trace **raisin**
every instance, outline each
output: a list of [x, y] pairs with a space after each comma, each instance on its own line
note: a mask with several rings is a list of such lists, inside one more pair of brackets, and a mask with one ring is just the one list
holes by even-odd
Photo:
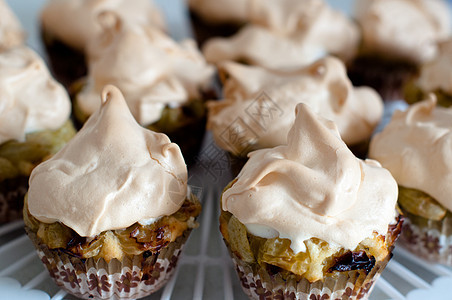
[[335, 259], [335, 264], [327, 271], [331, 273], [331, 272], [335, 271], [344, 272], [348, 271], [357, 270], [364, 270], [367, 274], [371, 271], [375, 264], [375, 258], [372, 256], [368, 257], [365, 251], [353, 252], [349, 251], [341, 256]]

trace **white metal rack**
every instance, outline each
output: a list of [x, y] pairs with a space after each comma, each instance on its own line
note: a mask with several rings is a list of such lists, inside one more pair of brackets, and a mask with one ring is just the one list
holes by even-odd
[[[216, 175], [206, 171], [212, 164], [219, 161], [218, 157], [213, 161], [202, 155], [195, 168], [190, 171], [190, 183], [203, 202], [203, 211], [199, 219], [200, 228], [194, 230], [184, 250], [174, 277], [161, 290], [145, 299], [213, 299], [238, 300], [247, 299], [241, 288], [226, 249], [222, 242], [218, 228], [219, 198], [222, 188], [231, 180], [231, 175], [225, 171], [227, 167], [216, 169]], [[12, 300], [76, 299], [55, 285], [37, 256], [32, 244], [24, 233], [22, 221], [17, 221], [0, 227], [0, 300]], [[452, 284], [452, 268], [428, 263], [421, 260], [397, 246], [394, 257], [383, 273], [370, 297], [371, 300], [394, 299], [401, 300], [452, 299], [450, 288]], [[38, 21], [38, 13], [45, 0], [7, 0], [8, 4], [14, 9], [29, 34], [28, 43], [44, 56], [39, 38]], [[185, 6], [182, 0], [161, 0], [157, 2], [166, 13], [171, 34], [179, 39], [190, 34]], [[347, 9], [352, 0], [342, 0], [340, 1], [330, 1], [335, 7]], [[203, 150], [214, 147], [211, 139], [208, 135]], [[400, 102], [386, 106], [387, 117]], [[222, 155], [220, 150], [216, 155]]]

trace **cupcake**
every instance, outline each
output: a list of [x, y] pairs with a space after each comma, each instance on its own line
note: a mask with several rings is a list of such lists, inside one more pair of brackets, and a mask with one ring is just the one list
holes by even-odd
[[366, 1], [357, 1], [356, 18], [362, 30], [362, 42], [358, 56], [350, 66], [349, 74], [354, 85], [368, 85], [374, 87], [382, 96], [386, 100], [401, 99], [403, 84], [416, 72], [419, 65], [432, 59], [438, 50], [437, 43], [450, 35], [451, 24], [448, 4], [442, 0], [368, 0]]
[[286, 0], [284, 1], [252, 1], [253, 5], [258, 2], [251, 13], [252, 20], [236, 34], [229, 38], [213, 38], [204, 45], [203, 52], [208, 62], [217, 64], [221, 62], [230, 60], [263, 67], [272, 70], [295, 70], [312, 62], [319, 58], [329, 54], [337, 56], [346, 62], [354, 57], [359, 41], [359, 31], [356, 25], [344, 15], [334, 10], [321, 0], [300, 1], [296, 0]]
[[94, 1], [88, 0], [49, 0], [46, 4], [41, 14], [41, 23], [43, 39], [48, 53], [53, 72], [59, 81], [68, 87], [76, 80], [85, 75], [87, 71], [86, 65], [87, 47], [90, 41], [94, 39], [102, 32], [102, 28], [97, 21], [98, 15], [106, 10], [111, 11], [115, 11], [125, 22], [129, 23], [144, 24], [164, 29], [165, 25], [161, 14], [155, 6], [152, 1], [146, 0], [121, 1], [113, 0]]
[[448, 107], [452, 105], [452, 73], [450, 69], [452, 65], [452, 38], [439, 44], [438, 48], [438, 53], [434, 59], [422, 65], [418, 74], [407, 83], [404, 89], [405, 100], [410, 104], [424, 100], [428, 95], [430, 93], [434, 93], [437, 99], [437, 104], [441, 106]]
[[[193, 40], [187, 40], [177, 43], [160, 30], [152, 26], [148, 26], [124, 23], [114, 12], [106, 12], [100, 18], [100, 22], [104, 25], [103, 30], [90, 48], [89, 73], [84, 83], [74, 97], [74, 112], [78, 121], [82, 123], [101, 106], [97, 98], [104, 84], [112, 84], [118, 87], [124, 95], [130, 110], [138, 122], [149, 129], [167, 134], [171, 140], [180, 146], [185, 158], [189, 159], [197, 154], [205, 129], [205, 110], [204, 97], [209, 91], [214, 70], [212, 66], [208, 65], [197, 48]], [[110, 23], [114, 18], [116, 22]]]
[[270, 148], [287, 143], [287, 135], [295, 119], [293, 112], [297, 104], [301, 102], [307, 104], [312, 110], [326, 118], [335, 122], [343, 140], [349, 147], [361, 157], [365, 157], [371, 134], [380, 121], [383, 113], [383, 101], [375, 91], [366, 87], [354, 88], [347, 76], [344, 64], [339, 59], [332, 57], [326, 57], [296, 71], [283, 73], [274, 71], [269, 71], [260, 67], [246, 66], [231, 62], [223, 64], [220, 68], [224, 86], [223, 91], [225, 99], [208, 103], [208, 128], [212, 131], [215, 142], [222, 148], [236, 157], [245, 157], [251, 151], [264, 148]]
[[7, 4], [4, 0], [0, 0], [0, 52], [10, 48], [23, 44], [25, 39], [25, 34], [19, 21]]
[[399, 186], [399, 205], [406, 218], [400, 241], [403, 246], [420, 257], [429, 261], [452, 265], [452, 203], [450, 196], [452, 187], [450, 183], [452, 171], [451, 159], [449, 158], [452, 132], [452, 109], [436, 107], [436, 99], [432, 96], [428, 100], [412, 105], [406, 112], [396, 111], [391, 120], [384, 130], [373, 138], [370, 147], [369, 156], [377, 160], [392, 173]]
[[28, 187], [28, 178], [33, 168], [59, 150], [75, 133], [72, 123], [69, 119], [71, 108], [69, 97], [63, 87], [52, 78], [42, 59], [32, 50], [24, 46], [19, 46], [0, 52], [0, 191], [0, 224], [22, 217], [23, 198]]
[[197, 226], [195, 219], [202, 207], [196, 197], [187, 191], [187, 170], [179, 147], [170, 141], [166, 135], [148, 130], [139, 125], [129, 111], [122, 95], [118, 89], [112, 86], [106, 86], [102, 94], [102, 105], [68, 144], [52, 158], [37, 167], [32, 173], [24, 211], [25, 227], [50, 275], [59, 287], [78, 297], [86, 299], [133, 299], [146, 296], [163, 286], [174, 272], [182, 247], [192, 229]]
[[250, 158], [238, 176], [223, 192], [221, 203], [220, 229], [230, 253], [245, 293], [252, 299], [345, 299], [359, 299], [366, 298], [374, 283], [391, 257], [393, 246], [401, 228], [401, 220], [396, 211], [397, 185], [391, 174], [375, 161], [357, 159], [344, 144], [334, 123], [316, 115], [304, 104], [298, 104], [296, 110], [296, 120], [288, 135], [288, 144], [270, 149], [263, 149], [250, 153]]

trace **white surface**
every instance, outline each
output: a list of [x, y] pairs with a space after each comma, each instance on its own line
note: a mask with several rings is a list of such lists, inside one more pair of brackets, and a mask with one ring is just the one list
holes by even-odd
[[[248, 299], [243, 293], [227, 252], [223, 244], [218, 230], [219, 194], [232, 177], [227, 171], [226, 154], [218, 150], [208, 135], [201, 157], [195, 169], [190, 170], [190, 183], [203, 200], [203, 212], [199, 220], [201, 224], [200, 228], [194, 231], [189, 241], [179, 264], [177, 272], [171, 281], [161, 290], [145, 299]], [[33, 246], [23, 232], [23, 225], [20, 221], [0, 227], [0, 300], [21, 299], [33, 300], [50, 299], [73, 299], [54, 284], [35, 253]], [[428, 299], [452, 299], [450, 288], [452, 284], [452, 269], [443, 266], [428, 264], [399, 249], [379, 280], [370, 298], [374, 300], [395, 299], [423, 300]], [[39, 30], [38, 13], [45, 0], [7, 0], [22, 22], [28, 34], [28, 44], [43, 55], [45, 55], [40, 39]], [[157, 1], [169, 18], [170, 33], [177, 39], [181, 39], [191, 34], [185, 8], [180, 0], [162, 0]], [[351, 0], [329, 1], [336, 7], [348, 11]], [[391, 105], [387, 110], [393, 110]]]

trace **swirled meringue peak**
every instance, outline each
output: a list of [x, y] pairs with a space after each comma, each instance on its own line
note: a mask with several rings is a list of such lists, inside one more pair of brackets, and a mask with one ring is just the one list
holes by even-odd
[[166, 135], [145, 129], [138, 124], [132, 116], [122, 95], [118, 89], [112, 86], [106, 86], [102, 94], [102, 106], [85, 124], [76, 136], [56, 155], [33, 170], [30, 179], [30, 187], [28, 195], [28, 204], [30, 213], [41, 222], [50, 223], [58, 221], [73, 229], [82, 237], [94, 236], [104, 231], [125, 228], [137, 222], [150, 220], [174, 213], [179, 209], [187, 195], [187, 170], [179, 147], [170, 141]]
[[374, 233], [386, 235], [389, 224], [394, 222], [396, 214], [395, 209], [398, 191], [396, 182], [389, 172], [381, 167], [378, 162], [369, 160], [363, 161], [355, 157], [340, 138], [339, 133], [334, 123], [316, 115], [304, 103], [296, 106], [296, 120], [288, 135], [288, 144], [270, 149], [264, 149], [253, 152], [232, 186], [223, 193], [222, 202], [222, 209], [230, 212], [242, 222], [252, 234], [266, 238], [280, 237], [291, 240], [291, 249], [296, 253], [305, 251], [305, 241], [311, 238], [316, 238], [326, 241], [332, 246], [338, 246], [351, 250], [355, 249], [360, 242]]
[[165, 29], [165, 22], [160, 12], [150, 0], [69, 0], [49, 0], [43, 10], [41, 16], [42, 25], [45, 31], [49, 33], [59, 40], [76, 49], [85, 50], [86, 46], [102, 32], [102, 28], [97, 21], [98, 14], [107, 11], [113, 11], [120, 15], [123, 20], [128, 23], [144, 24], [150, 26], [155, 26], [161, 29]]
[[42, 59], [32, 50], [24, 46], [20, 46], [1, 52], [0, 53], [0, 144], [10, 140], [24, 141], [27, 133], [45, 130], [54, 130], [59, 128], [68, 120], [71, 110], [71, 103], [68, 95], [65, 89], [56, 81], [52, 77]]
[[310, 63], [328, 54], [333, 54], [344, 60], [350, 60], [355, 54], [359, 41], [359, 30], [353, 22], [339, 12], [335, 11], [321, 0], [300, 1], [296, 0], [286, 0], [282, 1], [254, 1], [249, 5], [252, 7], [250, 23], [244, 27], [235, 35], [229, 38], [214, 38], [208, 41], [203, 48], [203, 52], [207, 60], [212, 63], [217, 63], [228, 60], [237, 61], [244, 61], [252, 65], [257, 65], [273, 70], [292, 70]]
[[0, 51], [14, 47], [23, 44], [25, 39], [25, 34], [19, 21], [7, 4], [4, 0], [0, 0]]
[[90, 45], [90, 54], [87, 84], [77, 96], [76, 100], [79, 107], [85, 114], [90, 115], [99, 107], [98, 95], [105, 84], [112, 84], [118, 87], [124, 95], [132, 113], [141, 125], [148, 125], [160, 119], [162, 112], [166, 105], [177, 106], [197, 98], [201, 97], [201, 91], [210, 85], [214, 71], [213, 66], [208, 65], [197, 48], [196, 43], [192, 40], [186, 40], [178, 44], [160, 30], [154, 27], [124, 23], [114, 12], [106, 12], [99, 17], [99, 21], [104, 24], [104, 31], [95, 42]]
[[452, 140], [452, 108], [436, 107], [436, 98], [432, 95], [430, 99], [414, 104], [404, 112], [396, 111], [388, 125], [372, 139], [370, 146], [369, 157], [377, 160], [392, 173], [399, 185], [420, 190], [430, 195], [452, 212], [452, 202], [450, 196], [452, 192], [452, 154], [451, 150]]
[[448, 94], [452, 94], [452, 73], [450, 67], [452, 64], [452, 38], [439, 44], [439, 50], [437, 55], [432, 60], [425, 64], [421, 66], [418, 78], [416, 80], [416, 84], [422, 91], [427, 92], [433, 92], [440, 90]]
[[450, 35], [451, 29], [451, 20], [450, 11], [445, 1], [439, 0], [362, 0], [356, 1], [357, 5], [356, 10], [356, 18], [362, 29], [363, 41], [363, 52], [380, 55], [392, 59], [401, 59], [417, 63], [421, 63], [429, 60], [433, 58], [437, 51], [437, 42], [446, 38]]
[[343, 139], [347, 145], [353, 146], [369, 139], [373, 131], [380, 121], [383, 113], [383, 102], [381, 98], [373, 89], [366, 87], [353, 87], [347, 75], [344, 64], [338, 59], [333, 57], [326, 57], [293, 72], [281, 72], [271, 71], [258, 67], [246, 66], [231, 62], [224, 63], [220, 67], [220, 73], [224, 79], [224, 85], [223, 92], [225, 99], [220, 101], [213, 101], [208, 103], [208, 128], [212, 130], [215, 141], [222, 148], [237, 156], [245, 156], [249, 151], [286, 144], [287, 135], [295, 119], [293, 110], [299, 102], [309, 105], [312, 110], [326, 118], [335, 122]]

